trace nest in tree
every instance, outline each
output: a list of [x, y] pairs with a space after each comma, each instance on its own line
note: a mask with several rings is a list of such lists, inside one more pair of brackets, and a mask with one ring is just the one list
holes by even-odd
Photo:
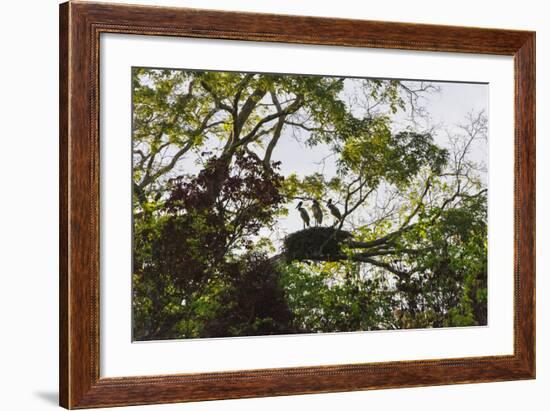
[[351, 238], [351, 233], [331, 227], [312, 227], [299, 231], [295, 232], [287, 236], [284, 241], [285, 253], [285, 257], [288, 262], [295, 260], [314, 260], [333, 261], [340, 260], [342, 256], [341, 246], [343, 242]]

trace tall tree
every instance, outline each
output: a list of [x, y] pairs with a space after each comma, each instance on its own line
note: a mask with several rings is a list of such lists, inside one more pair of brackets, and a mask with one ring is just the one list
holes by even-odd
[[[485, 138], [487, 125], [484, 113], [469, 118], [468, 124], [443, 147], [435, 143], [432, 132], [418, 125], [424, 113], [418, 99], [436, 88], [429, 83], [335, 77], [139, 69], [133, 71], [134, 262], [134, 335], [139, 339], [186, 337], [481, 324], [486, 322], [486, 194], [481, 166], [469, 158], [474, 142]], [[285, 239], [285, 250], [273, 253], [273, 245], [261, 236], [261, 229], [270, 229], [296, 200], [316, 201], [323, 213], [335, 206], [339, 211], [332, 225], [292, 233]], [[281, 175], [275, 150], [289, 138], [298, 138], [308, 147], [326, 146], [334, 160], [334, 175]], [[409, 126], [394, 131], [392, 115], [406, 116]]]

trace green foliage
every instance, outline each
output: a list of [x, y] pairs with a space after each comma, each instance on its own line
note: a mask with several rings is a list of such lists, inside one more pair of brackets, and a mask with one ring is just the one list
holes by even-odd
[[[433, 327], [487, 325], [487, 242], [486, 195], [465, 198], [460, 206], [443, 210], [435, 208], [421, 218], [414, 228], [401, 238], [401, 247], [405, 248], [414, 243], [419, 248], [425, 250], [410, 259], [409, 264], [416, 266], [416, 275], [398, 279], [397, 286], [398, 294], [408, 311], [411, 326], [416, 327], [424, 324], [414, 321], [420, 313], [431, 312], [430, 323]], [[440, 217], [434, 222], [434, 216]]]
[[363, 133], [356, 133], [347, 139], [342, 149], [341, 166], [344, 170], [366, 175], [371, 186], [377, 185], [383, 179], [390, 183], [401, 185], [408, 183], [421, 171], [422, 167], [428, 167], [434, 174], [439, 174], [446, 163], [447, 157], [447, 151], [436, 146], [431, 135], [408, 132], [401, 132], [393, 135], [388, 128], [387, 123], [378, 119], [374, 124], [365, 125]]
[[293, 263], [281, 267], [283, 287], [286, 291], [289, 306], [294, 316], [293, 321], [294, 328], [300, 332], [325, 332], [374, 330], [391, 328], [393, 298], [392, 293], [380, 278], [362, 278], [359, 268], [353, 265], [342, 265], [334, 262], [309, 264]]
[[[476, 174], [467, 175], [468, 189], [455, 191], [462, 184], [457, 170], [454, 181], [446, 176], [452, 157], [447, 149], [437, 145], [430, 133], [392, 130], [392, 115], [407, 108], [401, 81], [310, 76], [167, 70], [135, 68], [132, 74], [133, 108], [133, 199], [134, 214], [133, 285], [133, 337], [141, 340], [481, 325], [487, 324], [487, 197]], [[327, 146], [337, 166], [335, 174], [281, 175], [279, 163], [270, 158], [274, 148], [292, 133], [300, 136], [306, 147]], [[327, 220], [329, 198], [344, 217], [328, 221], [332, 226], [314, 227], [288, 234], [280, 251], [268, 235], [280, 216], [288, 215], [291, 203], [317, 201]], [[354, 219], [356, 210], [377, 210], [366, 205], [378, 203], [369, 195], [397, 197], [395, 209]], [[372, 111], [354, 106], [346, 96], [351, 81], [360, 95], [381, 109]], [[181, 170], [181, 158], [198, 170]]]

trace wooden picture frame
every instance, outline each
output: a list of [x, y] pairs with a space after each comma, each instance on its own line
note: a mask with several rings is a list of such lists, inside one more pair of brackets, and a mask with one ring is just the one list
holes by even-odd
[[[336, 19], [198, 10], [192, 9], [68, 2], [60, 5], [60, 353], [60, 405], [69, 409], [314, 393], [528, 379], [535, 378], [535, 32]], [[101, 33], [113, 33], [217, 39], [246, 40], [443, 52], [476, 53], [513, 56], [515, 76], [515, 135], [514, 344], [514, 355], [451, 359], [407, 361], [377, 363], [169, 375], [148, 377], [100, 378], [99, 367], [99, 154], [99, 55]]]

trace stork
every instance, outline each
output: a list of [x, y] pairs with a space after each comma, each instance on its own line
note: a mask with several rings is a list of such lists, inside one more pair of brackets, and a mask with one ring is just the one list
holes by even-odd
[[340, 221], [342, 218], [342, 216], [338, 208], [332, 203], [332, 199], [329, 199], [327, 205], [331, 213], [336, 219]]
[[316, 225], [321, 225], [323, 220], [323, 212], [318, 201], [315, 198], [312, 202], [312, 210]]
[[297, 206], [296, 209], [298, 209], [300, 213], [301, 219], [303, 220], [304, 228], [309, 227], [310, 223], [310, 218], [308, 213], [306, 209], [302, 207], [303, 203], [304, 202], [300, 201]]

